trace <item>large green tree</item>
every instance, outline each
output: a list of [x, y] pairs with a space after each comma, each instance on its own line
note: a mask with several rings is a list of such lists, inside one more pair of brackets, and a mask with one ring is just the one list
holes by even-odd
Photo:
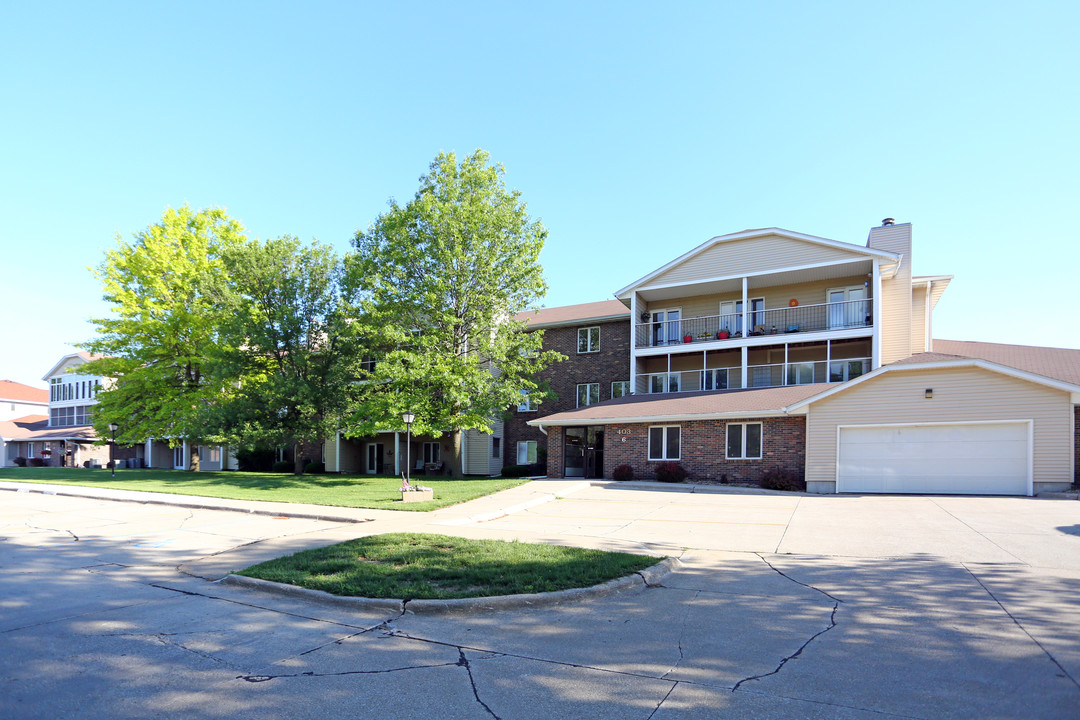
[[352, 358], [350, 325], [340, 310], [341, 263], [330, 247], [314, 243], [306, 247], [290, 236], [264, 241], [252, 240], [225, 251], [226, 273], [221, 281], [221, 307], [226, 310], [221, 327], [223, 351], [214, 373], [218, 385], [231, 387], [225, 399], [214, 407], [219, 411], [215, 422], [237, 447], [292, 446], [295, 474], [302, 474], [304, 452], [339, 430], [354, 385], [348, 361]]
[[[541, 350], [539, 334], [523, 332], [524, 323], [513, 320], [515, 314], [535, 306], [547, 289], [538, 259], [547, 233], [539, 220], [531, 219], [519, 192], [506, 190], [503, 166], [491, 163], [487, 153], [479, 149], [459, 162], [453, 152], [436, 156], [412, 200], [402, 206], [391, 200], [390, 209], [354, 238], [355, 253], [347, 258], [349, 282], [359, 307], [356, 329], [376, 362], [360, 386], [360, 400], [347, 428], [358, 436], [379, 430], [404, 429], [400, 416], [407, 410], [415, 414], [414, 433], [477, 429], [490, 433], [492, 420], [522, 400], [521, 392], [540, 393], [534, 374], [562, 356]], [[460, 473], [460, 434], [455, 431], [454, 473]]]
[[208, 380], [208, 367], [220, 350], [222, 313], [212, 288], [224, 270], [223, 253], [245, 241], [243, 226], [218, 207], [196, 211], [186, 206], [166, 210], [161, 221], [136, 234], [132, 243], [117, 237], [117, 243], [96, 270], [112, 313], [107, 317], [93, 319], [98, 334], [81, 347], [104, 357], [85, 366], [83, 371], [100, 375], [105, 379], [94, 414], [94, 427], [104, 437], [108, 423], [118, 424], [117, 442], [132, 444], [158, 437], [174, 445], [186, 440], [191, 448], [190, 469], [199, 470], [198, 444], [205, 441], [221, 441], [212, 430], [211, 411], [223, 389]]

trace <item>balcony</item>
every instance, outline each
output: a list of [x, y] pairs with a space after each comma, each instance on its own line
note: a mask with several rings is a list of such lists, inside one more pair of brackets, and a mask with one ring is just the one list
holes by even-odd
[[[758, 388], [830, 382], [845, 382], [870, 371], [871, 357], [838, 359], [829, 361], [796, 362], [747, 366], [747, 388]], [[742, 374], [740, 366], [676, 372], [638, 374], [635, 389], [638, 394], [689, 392], [709, 390], [742, 389]]]
[[[749, 336], [776, 335], [844, 330], [872, 327], [873, 321], [872, 299], [852, 300], [748, 312], [750, 328]], [[743, 337], [743, 313], [706, 316], [641, 323], [635, 326], [635, 348], [642, 348], [722, 341]]]

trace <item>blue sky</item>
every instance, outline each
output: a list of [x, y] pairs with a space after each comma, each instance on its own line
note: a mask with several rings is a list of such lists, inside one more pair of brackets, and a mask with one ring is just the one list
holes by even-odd
[[542, 258], [550, 288], [546, 306], [598, 300], [715, 235], [768, 225], [860, 244], [884, 216], [914, 224], [914, 272], [957, 276], [934, 313], [937, 337], [1080, 348], [1074, 288], [1079, 190], [1080, 3], [832, 3], [305, 3], [16, 3], [0, 26], [0, 301], [6, 309], [0, 377], [32, 384], [91, 330], [85, 318], [105, 312], [98, 283], [88, 271], [115, 241], [154, 223], [169, 205], [224, 206], [257, 237], [291, 234], [331, 243], [344, 253], [355, 230], [367, 227], [392, 197], [406, 201], [438, 151], [487, 149], [551, 233]]

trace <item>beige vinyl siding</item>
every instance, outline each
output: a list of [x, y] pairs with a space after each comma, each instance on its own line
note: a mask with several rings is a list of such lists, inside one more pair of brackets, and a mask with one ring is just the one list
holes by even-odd
[[328, 472], [333, 472], [338, 470], [337, 463], [337, 433], [323, 443], [323, 451], [325, 467]]
[[[503, 456], [505, 452], [505, 440], [504, 423], [500, 420], [492, 422], [493, 435], [488, 438], [487, 446], [489, 466], [489, 474], [493, 476], [500, 475], [503, 467]], [[492, 457], [491, 438], [499, 437], [502, 448], [498, 457]]]
[[900, 268], [893, 278], [882, 281], [880, 344], [881, 364], [886, 364], [912, 355], [912, 296], [911, 279], [912, 275], [911, 224], [876, 227], [871, 230], [869, 242], [870, 247], [902, 255]]
[[810, 242], [772, 235], [719, 243], [647, 282], [649, 286], [665, 285], [696, 281], [705, 279], [771, 271], [781, 267], [794, 267], [866, 258], [862, 255]]
[[911, 322], [910, 349], [911, 353], [927, 352], [926, 315], [927, 287], [923, 286], [912, 287], [911, 306]]
[[[889, 372], [810, 405], [807, 429], [806, 482], [835, 482], [838, 425], [962, 422], [1002, 420], [1034, 420], [1034, 481], [1039, 492], [1039, 483], [1071, 483], [1071, 431], [1072, 407], [1068, 393], [980, 368], [960, 368]], [[923, 398], [926, 388], [933, 388], [933, 399]]]
[[[790, 299], [796, 299], [800, 305], [813, 305], [826, 303], [826, 291], [831, 288], [862, 286], [868, 279], [864, 273], [843, 278], [751, 289], [748, 293], [748, 298], [757, 298], [764, 297], [766, 310], [789, 307]], [[741, 291], [734, 293], [714, 294], [693, 296], [672, 300], [651, 302], [646, 308], [651, 311], [657, 309], [682, 308], [682, 318], [714, 316], [720, 314], [720, 303], [726, 301], [737, 301], [742, 299]]]
[[480, 475], [490, 475], [489, 459], [490, 455], [490, 436], [475, 430], [466, 430], [464, 439], [466, 443], [463, 474]]

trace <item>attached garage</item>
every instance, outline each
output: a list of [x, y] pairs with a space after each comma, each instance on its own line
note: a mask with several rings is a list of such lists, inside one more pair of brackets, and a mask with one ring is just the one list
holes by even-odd
[[836, 492], [893, 493], [1027, 495], [1032, 494], [1032, 426], [1030, 422], [943, 423], [914, 425], [840, 426]]

